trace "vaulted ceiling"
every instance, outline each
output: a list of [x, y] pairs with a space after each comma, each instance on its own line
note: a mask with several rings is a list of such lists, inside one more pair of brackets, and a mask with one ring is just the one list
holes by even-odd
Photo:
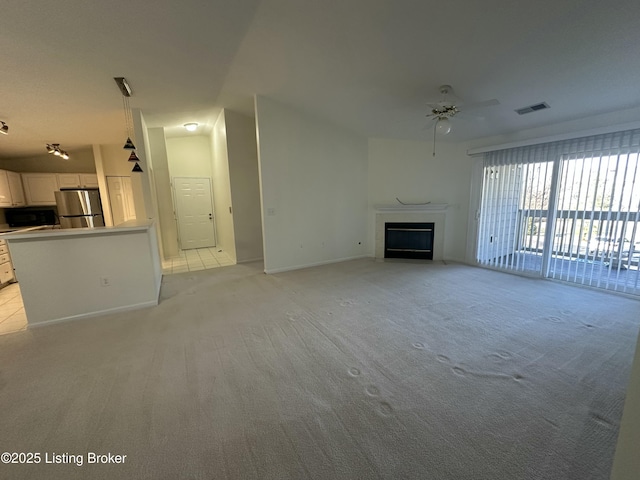
[[[10, 135], [0, 135], [0, 159], [42, 154], [46, 143], [59, 143], [70, 152], [88, 145], [121, 143], [125, 136], [122, 97], [112, 77], [125, 76], [133, 91], [130, 106], [141, 109], [149, 127], [165, 127], [168, 135], [181, 135], [183, 123], [194, 121], [203, 125], [201, 132], [209, 129], [222, 107], [252, 113], [254, 94], [264, 94], [364, 135], [426, 140], [430, 137], [429, 103], [439, 100], [438, 86], [450, 83], [458, 99], [469, 104], [497, 98], [499, 105], [462, 113], [454, 118], [453, 141], [474, 139], [640, 107], [639, 2], [635, 0], [446, 0], [181, 0], [87, 2], [83, 0], [60, 0], [55, 2], [0, 0], [0, 119], [10, 126]], [[513, 110], [541, 102], [549, 103], [550, 109], [520, 116]]]

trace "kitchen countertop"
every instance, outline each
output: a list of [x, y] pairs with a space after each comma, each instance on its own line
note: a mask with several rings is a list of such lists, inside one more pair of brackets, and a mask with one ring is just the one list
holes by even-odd
[[20, 233], [32, 231], [43, 230], [47, 230], [60, 229], [60, 225], [44, 225], [42, 226], [20, 227], [0, 227], [0, 235], [11, 233]]
[[30, 240], [71, 237], [86, 236], [105, 235], [148, 230], [153, 225], [153, 221], [142, 221], [132, 220], [116, 226], [111, 226], [88, 228], [78, 228], [62, 229], [57, 226], [34, 227], [6, 232], [1, 235], [10, 242], [14, 240]]

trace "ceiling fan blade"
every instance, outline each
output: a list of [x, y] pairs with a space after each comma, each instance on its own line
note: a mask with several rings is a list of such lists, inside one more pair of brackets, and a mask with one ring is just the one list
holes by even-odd
[[457, 106], [462, 111], [467, 111], [499, 105], [501, 103], [496, 99], [489, 100], [477, 102], [463, 103]]

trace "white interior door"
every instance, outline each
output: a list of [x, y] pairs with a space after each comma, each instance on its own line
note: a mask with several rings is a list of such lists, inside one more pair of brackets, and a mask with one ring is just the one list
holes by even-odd
[[126, 221], [131, 220], [136, 218], [135, 211], [135, 207], [134, 203], [130, 177], [108, 176], [106, 178], [110, 205], [112, 214], [113, 224], [118, 225]]
[[210, 178], [174, 177], [173, 183], [178, 229], [181, 249], [190, 249], [216, 246], [216, 242], [211, 184]]

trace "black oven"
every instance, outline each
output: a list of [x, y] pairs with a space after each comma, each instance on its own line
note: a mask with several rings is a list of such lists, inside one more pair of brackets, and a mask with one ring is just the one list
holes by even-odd
[[28, 208], [13, 208], [4, 210], [7, 223], [11, 227], [23, 227], [49, 225], [53, 225], [57, 223], [57, 216], [54, 208], [40, 208], [42, 207]]

